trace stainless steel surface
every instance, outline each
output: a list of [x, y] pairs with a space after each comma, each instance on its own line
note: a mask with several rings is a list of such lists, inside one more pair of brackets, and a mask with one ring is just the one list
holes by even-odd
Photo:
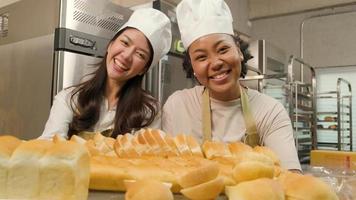
[[132, 12], [128, 9], [124, 9], [108, 0], [61, 0], [61, 4], [60, 11], [62, 17], [60, 18], [59, 27], [62, 28], [66, 28], [94, 35], [98, 35], [102, 37], [110, 39], [117, 30], [125, 23]]
[[[90, 191], [89, 194], [88, 200], [124, 200], [125, 198], [125, 193], [123, 192], [117, 192], [99, 191]], [[185, 198], [183, 195], [179, 194], [174, 194], [174, 200], [188, 200], [188, 198]], [[227, 197], [224, 195], [222, 195], [218, 197], [214, 200], [227, 200]]]
[[[307, 113], [306, 115], [309, 129], [310, 127], [311, 135], [308, 137], [311, 137], [311, 149], [316, 149], [317, 145], [317, 137], [316, 126], [317, 122], [316, 117], [316, 86], [315, 71], [314, 67], [306, 63], [302, 59], [291, 56], [288, 63], [288, 72], [287, 81], [290, 85], [288, 98], [289, 106], [289, 111], [291, 119], [294, 123], [299, 123], [299, 118], [295, 116], [304, 115], [306, 114], [304, 113], [300, 111], [304, 111], [307, 106], [307, 111], [314, 111], [311, 113]], [[311, 77], [308, 83], [296, 80], [294, 75], [294, 66], [297, 66], [301, 67], [306, 66], [310, 71]], [[298, 136], [301, 134], [298, 130], [298, 126], [295, 126], [296, 137], [297, 147], [299, 146], [298, 141]], [[296, 63], [302, 64], [304, 65], [295, 65]]]
[[[27, 0], [17, 2], [4, 7], [0, 8], [0, 14], [6, 13], [8, 17], [7, 23], [9, 31], [6, 36], [0, 38], [0, 134], [11, 134], [23, 139], [32, 139], [41, 135], [50, 110], [52, 97], [63, 88], [79, 82], [83, 75], [94, 69], [87, 64], [94, 64], [100, 60], [95, 57], [83, 56], [89, 54], [75, 50], [78, 54], [69, 53], [74, 51], [61, 47], [56, 50], [55, 29], [61, 27], [90, 34], [94, 37], [98, 37], [110, 39], [128, 18], [132, 11], [112, 3], [108, 0]], [[97, 56], [100, 54], [91, 54]]]
[[[317, 113], [321, 119], [318, 119], [319, 125], [323, 127], [318, 128], [319, 134], [321, 136], [325, 136], [330, 132], [334, 137], [328, 139], [318, 140], [318, 147], [322, 149], [326, 148], [341, 151], [353, 151], [352, 116], [352, 88], [350, 82], [342, 78], [337, 78], [336, 91], [332, 91], [322, 92], [318, 93], [318, 98], [321, 105], [330, 104], [328, 107], [328, 110], [318, 111]], [[337, 123], [337, 128], [324, 127], [324, 125], [328, 126]], [[333, 117], [333, 120], [325, 120], [322, 118], [326, 116]]]
[[53, 34], [30, 39], [4, 45], [0, 45], [0, 130], [0, 134], [11, 134], [23, 139], [31, 139], [40, 136], [43, 130], [44, 124], [48, 116], [51, 103], [52, 67], [52, 62], [53, 52], [49, 49], [53, 49]]
[[97, 69], [97, 63], [101, 62], [102, 58], [98, 58], [64, 51], [56, 51], [55, 54], [55, 61], [58, 63], [55, 63], [55, 71], [53, 92], [55, 92], [54, 95], [56, 94], [64, 88], [68, 87], [83, 81], [83, 80], [87, 80], [90, 76], [85, 76], [88, 75]]

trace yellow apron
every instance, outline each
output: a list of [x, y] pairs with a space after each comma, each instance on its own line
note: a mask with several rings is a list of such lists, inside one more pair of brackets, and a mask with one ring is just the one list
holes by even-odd
[[[259, 145], [259, 135], [258, 135], [256, 126], [255, 121], [252, 116], [252, 115], [248, 101], [248, 97], [244, 88], [243, 90], [241, 85], [240, 87], [240, 96], [242, 108], [242, 111], [244, 118], [246, 128], [246, 132], [243, 141], [244, 143], [249, 145], [253, 147]], [[205, 88], [203, 92], [202, 101], [202, 121], [203, 141], [210, 140], [212, 139], [212, 133], [211, 129], [212, 125], [211, 116], [210, 97], [208, 89]]]

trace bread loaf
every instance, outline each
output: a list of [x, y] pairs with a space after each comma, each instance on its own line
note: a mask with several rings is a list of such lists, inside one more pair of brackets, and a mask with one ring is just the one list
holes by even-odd
[[303, 175], [291, 172], [286, 171], [279, 176], [278, 179], [281, 183], [283, 187], [285, 194], [286, 200], [339, 200], [336, 194], [331, 187], [329, 187], [326, 183], [319, 179], [310, 175]]
[[191, 150], [190, 149], [186, 140], [186, 135], [182, 133], [183, 134], [179, 134], [175, 137], [174, 138], [174, 142], [178, 150], [180, 155], [185, 156], [189, 156], [193, 155]]
[[159, 181], [154, 180], [150, 179], [142, 179], [144, 180], [139, 180], [127, 186], [127, 191], [125, 195], [125, 200], [174, 200], [173, 195], [168, 186]]
[[191, 187], [185, 188], [180, 191], [182, 194], [190, 199], [202, 199], [206, 200], [211, 199], [215, 199], [222, 191], [224, 187], [224, 182], [222, 178], [220, 177], [218, 177], [214, 179], [204, 183], [197, 185]]
[[7, 136], [0, 136], [0, 199], [6, 199], [7, 197], [7, 179], [8, 175], [9, 161], [13, 152], [21, 142], [20, 140], [15, 137], [5, 135]]
[[225, 143], [216, 141], [205, 141], [202, 146], [202, 148], [206, 158], [211, 159], [215, 157], [231, 157], [232, 155], [228, 147]]
[[264, 200], [262, 199], [271, 200], [284, 200], [285, 198], [283, 189], [279, 182], [275, 180], [264, 178], [260, 178], [262, 179], [258, 179], [250, 181], [242, 182], [235, 186], [227, 186], [225, 189], [225, 193], [230, 200]]
[[268, 147], [262, 146], [255, 146], [253, 149], [255, 152], [260, 153], [268, 157], [273, 161], [274, 165], [280, 166], [280, 160], [276, 154], [270, 149]]
[[229, 142], [228, 147], [230, 151], [233, 156], [237, 156], [238, 155], [246, 152], [250, 152], [254, 150], [249, 146], [241, 142], [232, 142], [234, 143], [230, 143]]
[[196, 185], [198, 185], [216, 178], [218, 176], [219, 172], [219, 166], [217, 163], [213, 162], [208, 164], [207, 164], [189, 171], [184, 174], [178, 178], [178, 182], [181, 187], [184, 188], [190, 187]]
[[43, 157], [48, 149], [53, 145], [52, 141], [42, 140], [30, 140], [22, 143], [16, 148], [11, 157], [9, 163], [9, 171], [8, 175], [7, 188], [8, 198], [23, 198], [34, 199], [38, 198], [38, 194], [40, 189], [40, 164], [39, 160]]
[[248, 181], [260, 178], [273, 178], [274, 174], [274, 166], [272, 165], [268, 165], [260, 162], [254, 161], [247, 161], [245, 162], [237, 163], [233, 170], [233, 176], [236, 182], [238, 183], [246, 181]]
[[62, 142], [57, 142], [51, 146], [40, 160], [40, 167], [39, 198], [41, 199], [82, 200], [86, 200], [88, 196], [89, 178], [89, 155], [87, 150], [84, 145], [68, 141], [64, 141]]

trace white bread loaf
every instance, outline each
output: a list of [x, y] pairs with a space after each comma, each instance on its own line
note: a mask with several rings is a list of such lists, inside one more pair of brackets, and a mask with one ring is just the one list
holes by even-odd
[[7, 198], [7, 185], [8, 169], [9, 161], [13, 152], [17, 147], [17, 146], [21, 144], [21, 141], [15, 137], [6, 135], [7, 136], [0, 136], [0, 199], [4, 199]]
[[285, 193], [286, 200], [339, 200], [336, 194], [331, 187], [321, 180], [317, 178], [310, 175], [303, 175], [287, 171], [284, 171], [278, 178], [282, 185]]
[[229, 200], [264, 200], [262, 199], [271, 200], [284, 200], [285, 198], [283, 189], [281, 185], [278, 181], [270, 179], [264, 178], [260, 178], [262, 179], [251, 180], [253, 181], [248, 181], [240, 183], [235, 186], [226, 186], [225, 191], [225, 193]]
[[223, 178], [219, 177], [204, 183], [197, 185], [191, 187], [185, 188], [180, 191], [182, 194], [190, 199], [200, 199], [205, 200], [214, 199], [221, 193], [224, 188], [224, 183]]
[[205, 182], [207, 182], [214, 179], [218, 176], [219, 172], [219, 166], [216, 162], [212, 162], [207, 164], [206, 164], [192, 170], [190, 170], [179, 177], [178, 180], [179, 185], [183, 188], [185, 188], [201, 184]]
[[154, 180], [150, 179], [142, 179], [144, 180], [139, 180], [127, 186], [127, 191], [125, 195], [125, 200], [174, 200], [173, 195], [168, 186], [159, 181]]
[[70, 200], [86, 200], [88, 196], [89, 178], [89, 153], [84, 145], [68, 141], [62, 141], [54, 144], [49, 148], [40, 160], [40, 166], [39, 199], [47, 199]]
[[9, 164], [7, 187], [8, 198], [13, 198], [34, 199], [38, 198], [38, 194], [40, 190], [40, 164], [39, 160], [43, 157], [47, 150], [53, 145], [52, 141], [42, 140], [30, 140], [32, 141], [22, 142], [16, 149], [13, 153], [10, 159]]

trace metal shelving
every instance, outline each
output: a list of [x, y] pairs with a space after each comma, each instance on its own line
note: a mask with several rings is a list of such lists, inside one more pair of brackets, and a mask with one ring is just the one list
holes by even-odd
[[[351, 151], [353, 150], [352, 131], [352, 93], [351, 84], [346, 80], [338, 77], [336, 91], [330, 91], [318, 93], [317, 97], [319, 103], [317, 115], [318, 115], [317, 126], [317, 130], [319, 136], [317, 146], [318, 144], [318, 149], [325, 149], [338, 150]], [[347, 89], [341, 88], [347, 85]]]

